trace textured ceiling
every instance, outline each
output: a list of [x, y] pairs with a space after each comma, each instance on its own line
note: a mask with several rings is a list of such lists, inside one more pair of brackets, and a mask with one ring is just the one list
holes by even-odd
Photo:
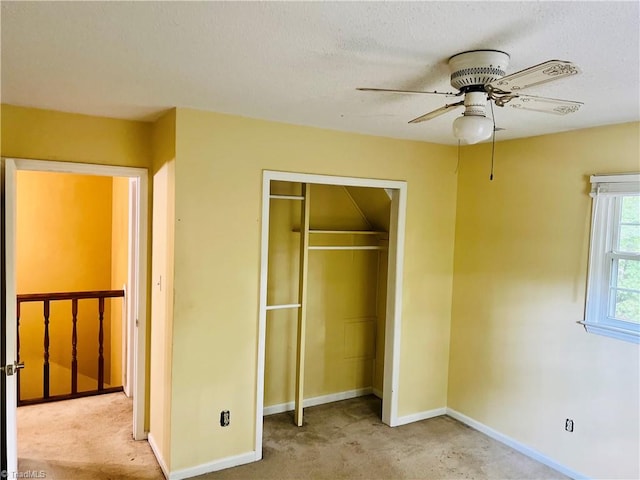
[[124, 2], [1, 2], [2, 103], [129, 119], [152, 119], [170, 106], [188, 107], [338, 130], [441, 143], [454, 144], [450, 125], [458, 113], [449, 113], [425, 123], [409, 125], [408, 120], [441, 106], [448, 97], [357, 92], [356, 86], [450, 91], [447, 59], [457, 52], [481, 48], [505, 50], [512, 56], [507, 74], [550, 59], [571, 60], [580, 66], [584, 74], [537, 87], [524, 93], [581, 101], [585, 104], [578, 113], [562, 116], [504, 108], [495, 109], [500, 139], [516, 138], [587, 127], [640, 120], [639, 2]]

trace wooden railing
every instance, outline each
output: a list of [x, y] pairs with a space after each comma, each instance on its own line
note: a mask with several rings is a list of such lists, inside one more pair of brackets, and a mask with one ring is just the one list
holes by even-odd
[[[17, 295], [17, 361], [20, 362], [20, 318], [21, 304], [28, 302], [43, 302], [44, 331], [43, 380], [43, 394], [41, 398], [21, 399], [20, 384], [20, 373], [18, 369], [17, 386], [17, 398], [19, 406], [81, 397], [105, 393], [109, 393], [123, 390], [121, 386], [104, 388], [104, 324], [105, 298], [111, 298], [124, 297], [124, 290], [106, 290], [102, 291], [88, 291], [49, 293], [23, 294]], [[50, 356], [49, 352], [50, 342], [49, 326], [50, 322], [50, 304], [54, 301], [71, 301], [71, 316], [72, 324], [71, 347], [71, 390], [70, 394], [50, 395]], [[96, 390], [78, 391], [78, 366], [77, 351], [78, 337], [77, 333], [78, 311], [78, 301], [84, 299], [98, 299], [98, 305], [97, 319], [99, 323], [98, 327], [97, 350], [98, 354], [97, 377], [97, 386]]]

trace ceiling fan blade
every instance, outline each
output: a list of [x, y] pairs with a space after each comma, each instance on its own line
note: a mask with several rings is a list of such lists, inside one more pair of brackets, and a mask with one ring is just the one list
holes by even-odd
[[506, 105], [519, 109], [536, 111], [560, 115], [564, 115], [578, 111], [583, 104], [584, 103], [580, 102], [527, 95], [516, 95]]
[[486, 91], [499, 93], [514, 92], [537, 85], [557, 80], [581, 73], [580, 68], [572, 62], [557, 60], [550, 60], [540, 64], [503, 77], [485, 85]]
[[415, 118], [407, 123], [418, 123], [426, 121], [441, 115], [460, 106], [464, 105], [464, 100], [456, 103], [444, 105], [444, 106], [416, 118]]
[[463, 92], [449, 92], [427, 91], [403, 90], [390, 89], [374, 88], [356, 88], [356, 90], [361, 91], [384, 92], [391, 93], [414, 94], [430, 94], [452, 96], [459, 96], [463, 94]]

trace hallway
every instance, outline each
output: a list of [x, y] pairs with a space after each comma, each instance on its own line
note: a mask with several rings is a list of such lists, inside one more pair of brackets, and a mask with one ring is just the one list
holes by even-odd
[[124, 479], [159, 480], [164, 478], [147, 441], [133, 441], [132, 436], [132, 400], [121, 393], [115, 393], [46, 404], [20, 407], [17, 412], [18, 436], [18, 462], [19, 472], [27, 472], [35, 478], [45, 478], [49, 480], [66, 480], [72, 478], [76, 480], [109, 480]]

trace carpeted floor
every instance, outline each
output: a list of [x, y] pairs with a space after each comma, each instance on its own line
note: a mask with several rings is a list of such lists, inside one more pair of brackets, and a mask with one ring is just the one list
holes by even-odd
[[[293, 425], [292, 412], [264, 417], [263, 461], [197, 477], [201, 480], [338, 479], [567, 479], [563, 475], [448, 417], [439, 417], [395, 428], [389, 428], [380, 422], [381, 401], [375, 397], [369, 396], [305, 409], [305, 425], [300, 428]], [[46, 480], [118, 480], [122, 479], [159, 480], [163, 477], [147, 442], [133, 442], [131, 434], [132, 403], [121, 393], [42, 405], [18, 408], [19, 446], [19, 471], [46, 472]]]
[[381, 401], [373, 395], [305, 409], [305, 425], [300, 428], [293, 425], [292, 412], [264, 417], [263, 461], [197, 477], [201, 480], [256, 479], [441, 479], [566, 479], [567, 477], [472, 429], [449, 417], [443, 416], [398, 427], [390, 428], [380, 422]]
[[134, 441], [132, 437], [132, 401], [122, 393], [110, 394], [18, 408], [17, 422], [18, 426], [18, 472], [44, 472], [46, 480], [118, 480], [123, 479], [159, 480], [164, 478], [147, 441]]

